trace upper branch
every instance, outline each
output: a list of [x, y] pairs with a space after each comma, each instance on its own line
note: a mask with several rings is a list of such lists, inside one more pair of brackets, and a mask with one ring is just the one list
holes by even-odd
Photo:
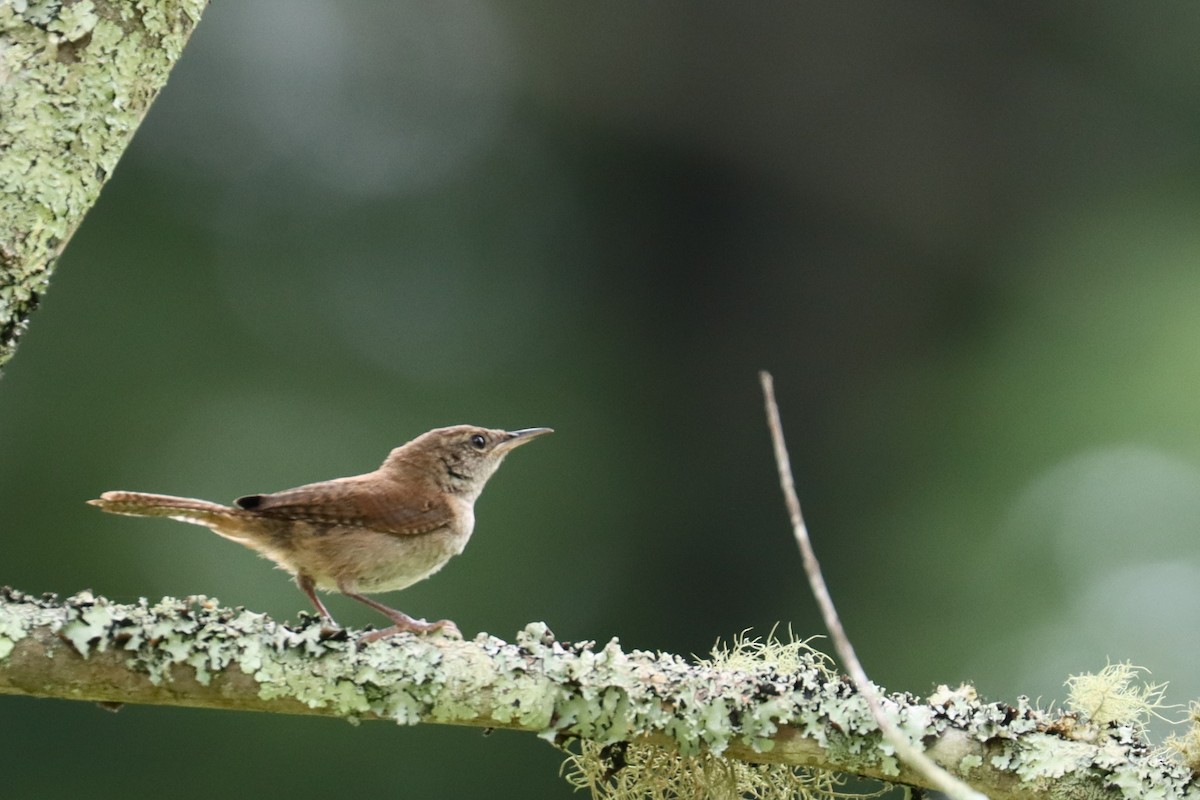
[[[393, 720], [401, 723], [434, 722], [525, 730], [551, 740], [578, 737], [602, 743], [632, 741], [692, 755], [703, 750], [746, 761], [826, 768], [898, 783], [923, 785], [923, 779], [896, 760], [881, 738], [864, 701], [849, 681], [830, 672], [825, 656], [802, 649], [786, 668], [763, 660], [739, 669], [686, 661], [675, 655], [622, 651], [615, 639], [604, 646], [558, 642], [543, 623], [529, 624], [511, 644], [483, 633], [470, 641], [405, 634], [361, 646], [352, 633], [324, 636], [318, 623], [292, 628], [246, 610], [221, 608], [203, 598], [122, 605], [84, 593], [62, 601], [0, 590], [0, 693], [114, 702], [147, 703]], [[939, 763], [995, 797], [1182, 797], [1195, 790], [1186, 768], [1154, 756], [1133, 729], [1104, 730], [1085, 742], [1066, 737], [1072, 727], [1021, 702], [1016, 708], [977, 701], [969, 690], [944, 691], [924, 703], [906, 695], [884, 696], [884, 708], [898, 727]]]
[[72, 3], [0, 3], [0, 368], [11, 357], [18, 339], [46, 287], [53, 265], [96, 198], [179, 56], [208, 0], [80, 0]]

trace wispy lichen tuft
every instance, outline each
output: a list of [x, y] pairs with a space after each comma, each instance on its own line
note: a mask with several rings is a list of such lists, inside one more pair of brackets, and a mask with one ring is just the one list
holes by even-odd
[[1086, 673], [1070, 676], [1065, 684], [1068, 688], [1067, 707], [1083, 719], [1101, 729], [1117, 725], [1129, 726], [1139, 735], [1143, 735], [1151, 717], [1163, 718], [1159, 712], [1172, 707], [1164, 703], [1166, 683], [1139, 683], [1139, 675], [1149, 672], [1144, 668], [1135, 666], [1128, 662], [1109, 663], [1097, 674]]
[[570, 750], [560, 772], [574, 788], [587, 790], [597, 800], [678, 800], [682, 798], [705, 798], [709, 800], [738, 800], [749, 797], [759, 800], [802, 800], [870, 798], [887, 791], [887, 786], [869, 794], [856, 794], [843, 790], [845, 779], [830, 771], [774, 764], [751, 764], [705, 753], [687, 757], [652, 745], [621, 743], [604, 745], [585, 740], [578, 743], [578, 753]]
[[1200, 701], [1192, 701], [1188, 710], [1188, 728], [1183, 735], [1173, 734], [1167, 738], [1165, 745], [1168, 751], [1173, 753], [1195, 774], [1200, 773]]
[[[724, 758], [712, 749], [689, 754], [641, 743], [579, 740], [575, 750], [563, 745], [568, 755], [560, 771], [576, 789], [587, 789], [597, 800], [673, 800], [690, 796], [728, 800], [750, 797], [766, 800], [873, 797], [887, 790], [887, 786], [872, 794], [858, 795], [842, 791], [843, 778], [828, 770], [792, 766], [785, 764], [753, 764]], [[717, 641], [708, 659], [697, 659], [698, 665], [715, 670], [754, 672], [767, 667], [783, 675], [815, 670], [826, 681], [836, 677], [830, 658], [810, 647], [807, 641], [790, 637], [787, 643], [774, 638], [774, 631], [765, 638], [752, 638], [745, 631], [727, 645]], [[731, 724], [728, 717], [740, 716], [742, 711], [714, 707], [704, 724], [720, 728]], [[768, 741], [760, 749], [768, 750]]]

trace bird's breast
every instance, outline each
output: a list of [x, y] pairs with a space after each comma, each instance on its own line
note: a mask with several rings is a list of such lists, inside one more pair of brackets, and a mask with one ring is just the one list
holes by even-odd
[[309, 541], [292, 559], [300, 570], [312, 576], [319, 588], [333, 590], [346, 589], [366, 593], [387, 592], [405, 588], [435, 573], [451, 558], [463, 551], [471, 533], [470, 527], [454, 525], [415, 535], [397, 535], [351, 527], [340, 528]]

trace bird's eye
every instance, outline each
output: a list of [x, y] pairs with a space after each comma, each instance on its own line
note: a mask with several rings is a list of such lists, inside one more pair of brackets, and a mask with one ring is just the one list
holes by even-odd
[[472, 446], [479, 450], [483, 450], [486, 446], [486, 440], [484, 436], [480, 434], [475, 434], [469, 439]]

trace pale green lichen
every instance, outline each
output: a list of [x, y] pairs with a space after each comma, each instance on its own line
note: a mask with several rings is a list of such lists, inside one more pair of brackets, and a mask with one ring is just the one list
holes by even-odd
[[[1146, 798], [1183, 798], [1196, 791], [1193, 774], [1187, 766], [1160, 756], [1147, 740], [1143, 714], [1146, 708], [1123, 720], [1111, 719], [1101, 726], [1093, 720], [1081, 717], [1079, 711], [1071, 711], [1052, 719], [1040, 719], [1037, 729], [1000, 727], [990, 741], [1007, 740], [989, 760], [991, 766], [1016, 775], [1030, 790], [1054, 787], [1057, 794], [1066, 797], [1101, 797], [1109, 787], [1119, 790], [1121, 797], [1142, 800]], [[1153, 707], [1159, 707], [1161, 687], [1155, 687]], [[1124, 684], [1123, 671], [1118, 671], [1116, 684]], [[1104, 681], [1112, 689], [1114, 676], [1110, 674]], [[1135, 694], [1141, 694], [1140, 689], [1126, 685]], [[1096, 699], [1088, 690], [1083, 697]]]
[[[676, 691], [675, 703], [690, 699], [696, 701], [693, 714], [680, 716], [678, 707], [671, 710], [671, 720], [641, 722], [668, 733], [676, 743], [675, 750], [628, 742], [629, 735], [596, 738], [583, 733], [577, 752], [569, 751], [562, 770], [574, 787], [588, 789], [594, 797], [615, 800], [692, 797], [729, 798], [755, 797], [763, 799], [857, 797], [841, 790], [842, 779], [830, 771], [796, 767], [785, 764], [750, 764], [720, 757], [733, 740], [747, 742], [757, 753], [772, 750], [779, 726], [793, 721], [795, 702], [788, 692], [770, 685], [758, 685], [765, 698], [728, 692], [720, 679], [710, 686]], [[779, 642], [770, 635], [764, 640], [749, 637], [744, 632], [728, 646], [717, 643], [710, 658], [698, 662], [718, 676], [762, 673], [765, 668], [776, 675], [817, 676], [817, 685], [835, 677], [827, 658], [801, 641]], [[627, 711], [638, 709], [622, 691]], [[641, 711], [649, 713], [655, 704], [649, 704]], [[657, 658], [679, 661], [660, 654]]]
[[885, 790], [867, 794], [848, 793], [843, 788], [844, 779], [828, 771], [790, 768], [783, 765], [762, 765], [729, 760], [708, 752], [685, 758], [657, 747], [624, 743], [604, 745], [589, 741], [580, 741], [577, 753], [570, 751], [560, 771], [575, 788], [588, 790], [594, 798], [609, 800], [677, 800], [681, 798], [705, 798], [709, 800], [739, 800], [748, 796], [764, 800], [807, 800], [811, 798], [872, 798]]
[[983, 765], [983, 759], [981, 755], [977, 754], [971, 754], [961, 758], [958, 764], [958, 771], [964, 775], [968, 775], [971, 770]]
[[[1169, 736], [1165, 743], [1167, 750], [1176, 754], [1188, 768], [1195, 772], [1200, 771], [1200, 702], [1192, 701], [1189, 706], [1187, 720], [1187, 729], [1182, 735], [1176, 734]], [[0, 635], [4, 631], [0, 626]]]
[[27, 618], [14, 612], [6, 605], [0, 603], [0, 661], [10, 654], [17, 643], [28, 636], [28, 630], [26, 622]]
[[107, 603], [99, 603], [85, 607], [61, 629], [60, 634], [86, 659], [93, 648], [93, 642], [96, 649], [102, 652], [108, 647], [109, 641], [107, 633], [114, 622], [114, 618]]
[[78, 40], [92, 31], [99, 19], [92, 0], [81, 0], [72, 4], [64, 4], [59, 10], [58, 16], [50, 20], [46, 26], [47, 30], [61, 34], [63, 39], [73, 42]]
[[[825, 656], [791, 643], [778, 663], [754, 659], [690, 661], [670, 654], [622, 651], [615, 639], [598, 649], [593, 642], [562, 643], [541, 623], [528, 625], [512, 644], [482, 633], [471, 641], [405, 635], [361, 645], [351, 633], [324, 631], [316, 619], [291, 627], [241, 609], [227, 609], [204, 597], [120, 606], [84, 592], [61, 603], [0, 592], [0, 678], [10, 657], [36, 626], [44, 648], [61, 639], [57, 658], [118, 658], [159, 686], [175, 681], [183, 668], [204, 686], [225, 679], [256, 682], [258, 700], [288, 699], [350, 719], [384, 717], [405, 725], [427, 720], [530, 729], [558, 744], [586, 738], [568, 770], [600, 796], [620, 797], [613, 787], [633, 787], [638, 769], [646, 771], [646, 786], [686, 788], [711, 777], [737, 787], [758, 776], [765, 797], [771, 787], [819, 794], [833, 777], [785, 766], [747, 764], [720, 757], [736, 745], [740, 756], [779, 748], [774, 738], [786, 725], [794, 747], [797, 734], [825, 748], [823, 760], [845, 771], [884, 777], [902, 775], [853, 685], [833, 673]], [[968, 686], [952, 691], [942, 687], [925, 703], [904, 694], [885, 695], [885, 710], [915, 744], [951, 742], [943, 760], [967, 778], [1008, 773], [1029, 791], [1053, 788], [1058, 797], [1181, 797], [1194, 789], [1189, 768], [1153, 753], [1137, 720], [1114, 721], [1083, 742], [1074, 737], [1077, 713], [1048, 716], [1021, 698], [1015, 706], [980, 701]]]
[[1087, 721], [1100, 728], [1118, 724], [1129, 724], [1140, 730], [1144, 730], [1151, 717], [1162, 718], [1160, 712], [1170, 707], [1164, 702], [1166, 683], [1152, 684], [1139, 682], [1140, 674], [1149, 672], [1144, 668], [1135, 666], [1128, 662], [1110, 663], [1098, 673], [1087, 673], [1070, 676], [1065, 684], [1068, 688], [1068, 707]]
[[1015, 748], [1016, 757], [1011, 763], [1012, 770], [1025, 781], [1043, 781], [1047, 779], [1059, 779], [1066, 775], [1077, 771], [1088, 762], [1094, 749], [1085, 743], [1065, 741], [1058, 737], [1036, 732], [1022, 737], [1019, 746]]
[[97, 196], [176, 60], [208, 0], [139, 0], [135, 2], [104, 2], [80, 0], [72, 3], [0, 2], [0, 366], [8, 360], [31, 312], [45, 291], [55, 260]]

